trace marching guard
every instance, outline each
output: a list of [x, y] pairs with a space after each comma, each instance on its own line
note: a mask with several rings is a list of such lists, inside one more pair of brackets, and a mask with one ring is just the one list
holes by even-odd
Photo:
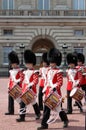
[[[63, 83], [63, 78], [62, 71], [57, 67], [61, 64], [62, 56], [59, 50], [55, 48], [52, 48], [48, 53], [48, 58], [50, 65], [50, 69], [48, 71], [46, 81], [47, 81], [45, 86], [43, 90], [43, 91], [45, 95], [45, 99], [48, 97], [51, 92], [51, 91], [55, 92], [60, 95], [61, 95], [61, 90], [60, 90]], [[46, 129], [48, 129], [48, 124], [47, 122], [50, 116], [50, 112], [51, 112], [50, 108], [45, 104], [44, 103], [43, 117], [41, 123], [41, 127], [38, 127], [37, 130]], [[59, 115], [61, 119], [64, 123], [64, 126], [62, 127], [67, 127], [68, 125], [68, 119], [66, 114], [65, 111], [64, 111], [60, 109], [59, 114]]]
[[[67, 114], [72, 114], [73, 109], [72, 108], [72, 97], [70, 95], [71, 91], [74, 87], [78, 87], [79, 89], [79, 83], [80, 81], [78, 77], [78, 71], [76, 67], [77, 65], [77, 54], [73, 53], [68, 53], [67, 56], [67, 61], [69, 69], [67, 71]], [[80, 109], [80, 112], [82, 112], [82, 108], [80, 104], [81, 102], [79, 102], [78, 100], [77, 105]]]
[[45, 52], [44, 54], [43, 52], [42, 58], [42, 62], [43, 68], [42, 66], [39, 70], [39, 89], [38, 98], [38, 102], [40, 110], [43, 110], [43, 92], [42, 92], [45, 85], [46, 80], [47, 72], [49, 68], [49, 63], [47, 59], [47, 52]]
[[83, 89], [81, 90], [85, 91], [85, 103], [86, 101], [86, 66], [84, 64], [85, 60], [85, 56], [81, 53], [78, 53], [77, 56], [78, 56], [78, 60], [77, 64], [78, 64], [77, 68], [79, 72], [78, 75], [79, 81], [80, 79], [79, 86]]
[[[24, 58], [26, 66], [27, 69], [23, 72], [24, 76], [24, 79], [22, 83], [22, 94], [23, 94], [29, 89], [31, 89], [36, 95], [37, 93], [37, 89], [36, 91], [37, 87], [36, 89], [38, 82], [38, 73], [34, 70], [34, 66], [36, 63], [36, 57], [34, 53], [30, 50], [25, 50], [24, 54]], [[26, 108], [26, 104], [22, 101], [21, 100], [20, 107], [20, 117], [17, 119], [16, 120], [17, 122], [21, 122], [25, 121]], [[39, 108], [39, 107], [36, 101], [36, 97], [35, 100], [31, 103], [33, 107], [34, 111], [36, 115], [36, 120], [40, 118], [41, 114]]]
[[[21, 74], [22, 72], [20, 68], [19, 67], [19, 59], [16, 52], [12, 51], [13, 52], [10, 52], [8, 56], [9, 62], [11, 69], [9, 71], [10, 74], [8, 86], [8, 93], [17, 83], [21, 88]], [[8, 112], [4, 114], [7, 115], [14, 115], [14, 100], [12, 96], [11, 97], [9, 93], [8, 96]]]

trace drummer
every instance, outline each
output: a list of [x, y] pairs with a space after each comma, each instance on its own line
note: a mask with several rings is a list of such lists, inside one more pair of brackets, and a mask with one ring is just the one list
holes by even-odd
[[[63, 83], [63, 80], [62, 71], [57, 67], [61, 64], [62, 56], [59, 50], [55, 48], [52, 48], [48, 53], [48, 58], [50, 65], [50, 69], [48, 71], [46, 81], [47, 81], [43, 91], [45, 94], [45, 98], [49, 97], [47, 96], [52, 92], [50, 91], [57, 92], [60, 96], [61, 94], [61, 90], [60, 90]], [[47, 122], [50, 116], [50, 112], [51, 112], [50, 108], [48, 106], [44, 105], [43, 117], [41, 123], [41, 127], [38, 127], [37, 130], [46, 129], [48, 129], [48, 124]], [[63, 127], [67, 127], [68, 125], [68, 119], [66, 114], [63, 110], [59, 109], [62, 111], [59, 111], [59, 115], [61, 119], [64, 123]]]
[[47, 59], [47, 52], [45, 52], [44, 54], [43, 52], [42, 58], [42, 62], [43, 66], [39, 69], [39, 78], [40, 76], [39, 81], [39, 87], [38, 100], [40, 110], [43, 110], [43, 91], [42, 93], [44, 86], [44, 85], [46, 81], [47, 72], [49, 68], [49, 63]]
[[[69, 69], [67, 71], [67, 114], [72, 114], [73, 109], [72, 108], [72, 97], [70, 97], [70, 93], [71, 91], [74, 87], [78, 87], [79, 81], [78, 76], [78, 72], [76, 67], [77, 65], [77, 55], [74, 53], [68, 53], [67, 56], [67, 61]], [[80, 109], [80, 111], [82, 111], [82, 107], [78, 104], [77, 104]]]
[[[12, 51], [13, 52], [10, 52], [8, 56], [9, 62], [11, 69], [9, 71], [10, 74], [8, 86], [8, 91], [10, 91], [17, 83], [21, 88], [21, 76], [22, 72], [20, 68], [19, 67], [19, 59], [16, 52]], [[4, 114], [7, 115], [14, 115], [14, 100], [8, 93], [8, 112]]]
[[80, 80], [79, 84], [83, 91], [85, 91], [85, 103], [86, 101], [86, 66], [84, 64], [85, 60], [85, 56], [81, 53], [78, 53], [77, 56], [78, 56], [78, 60], [77, 64], [78, 64], [77, 68], [79, 72], [78, 75], [78, 77]]
[[[24, 79], [22, 85], [22, 94], [23, 94], [29, 89], [31, 89], [36, 95], [37, 91], [36, 88], [38, 81], [38, 73], [34, 70], [34, 66], [36, 63], [36, 57], [34, 53], [30, 50], [25, 50], [24, 54], [24, 58], [26, 66], [27, 69], [23, 72], [24, 74]], [[25, 121], [26, 106], [22, 101], [20, 104], [20, 117], [17, 119], [16, 120], [17, 122], [21, 122]], [[33, 108], [36, 115], [36, 120], [40, 118], [41, 115], [38, 104], [37, 105], [36, 98], [32, 103]]]

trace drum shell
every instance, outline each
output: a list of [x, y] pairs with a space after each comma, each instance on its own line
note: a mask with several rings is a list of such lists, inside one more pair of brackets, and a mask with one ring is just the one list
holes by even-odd
[[21, 96], [21, 100], [27, 105], [28, 105], [34, 101], [36, 97], [36, 95], [33, 91], [29, 89], [30, 90], [28, 90]]
[[22, 93], [22, 90], [19, 85], [15, 85], [9, 92], [9, 95], [12, 97], [14, 98], [12, 99], [16, 99], [20, 97]]
[[[84, 95], [83, 91], [81, 89], [77, 88], [73, 88], [71, 91], [70, 96], [71, 97], [78, 101], [81, 101], [83, 99]], [[72, 96], [73, 91], [76, 91], [75, 92]], [[76, 90], [74, 90], [74, 89], [75, 89]]]
[[61, 102], [61, 96], [54, 92], [52, 93], [45, 99], [44, 104], [50, 108], [52, 110], [53, 110], [57, 107], [58, 107]]

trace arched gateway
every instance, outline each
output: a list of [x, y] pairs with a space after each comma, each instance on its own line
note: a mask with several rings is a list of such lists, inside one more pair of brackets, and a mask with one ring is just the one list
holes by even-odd
[[46, 38], [40, 38], [38, 39], [34, 42], [32, 46], [32, 50], [36, 55], [37, 61], [36, 68], [39, 68], [41, 65], [41, 57], [43, 53], [48, 51], [49, 49], [54, 47], [54, 45], [52, 41]]

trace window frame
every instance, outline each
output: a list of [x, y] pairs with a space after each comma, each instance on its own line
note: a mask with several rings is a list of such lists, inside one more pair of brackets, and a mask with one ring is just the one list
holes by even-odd
[[[84, 36], [84, 30], [82, 29], [75, 29], [74, 32], [74, 36], [78, 36], [76, 37], [80, 36]], [[82, 31], [82, 34], [78, 33], [79, 32]], [[77, 33], [75, 33], [76, 31]]]
[[10, 7], [10, 0], [6, 0], [7, 2], [7, 7], [5, 9], [3, 3], [5, 3], [4, 0], [2, 0], [2, 8], [3, 10], [13, 10], [14, 8], [14, 0], [11, 1], [13, 1], [13, 5], [12, 9]]
[[[38, 0], [38, 10], [50, 10], [50, 0], [47, 1], [49, 1], [49, 5], [48, 9], [45, 9], [45, 4], [46, 0], [42, 0]], [[40, 5], [39, 2], [41, 1], [43, 4], [41, 9], [39, 6]]]
[[[82, 49], [85, 48], [81, 46], [79, 47], [80, 46], [75, 46], [74, 48], [74, 52], [83, 53], [84, 50]], [[79, 50], [79, 51], [78, 52], [78, 50]]]
[[[3, 35], [6, 36], [12, 36], [14, 32], [13, 31], [13, 29], [8, 28], [10, 29], [6, 28], [4, 28], [3, 31]], [[4, 31], [11, 31], [13, 32], [11, 33], [9, 33], [5, 34]]]
[[3, 65], [8, 65], [9, 63], [8, 58], [8, 54], [13, 50], [13, 46], [4, 46], [2, 47], [3, 51]]
[[[82, 1], [84, 6], [83, 5], [83, 9], [81, 9], [80, 4], [81, 6], [80, 1], [82, 0], [76, 0], [78, 1], [74, 0], [73, 1], [73, 9], [76, 10], [85, 10], [85, 4], [86, 4], [85, 0]], [[77, 9], [75, 6], [75, 1], [77, 4]]]

